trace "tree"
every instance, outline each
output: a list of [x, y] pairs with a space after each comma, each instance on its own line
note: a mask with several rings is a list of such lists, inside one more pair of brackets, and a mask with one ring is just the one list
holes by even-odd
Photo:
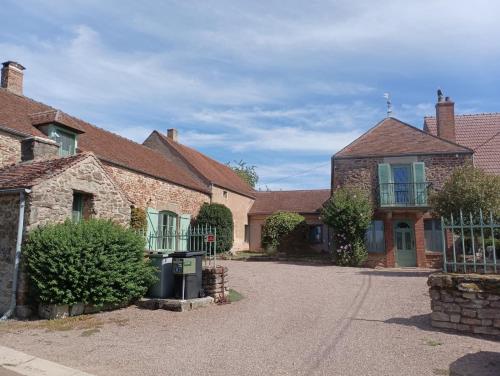
[[500, 216], [500, 177], [488, 174], [481, 169], [473, 167], [472, 165], [467, 165], [462, 167], [456, 168], [441, 190], [433, 193], [429, 200], [435, 214], [449, 218], [451, 214], [458, 219], [460, 215], [460, 209], [466, 215], [472, 214], [477, 216], [481, 208], [484, 214], [492, 212], [494, 216]]
[[262, 231], [262, 244], [268, 252], [280, 251], [290, 253], [298, 251], [304, 251], [307, 246], [307, 236], [308, 226], [304, 217], [297, 213], [281, 211], [268, 216], [265, 221]]
[[358, 266], [366, 259], [367, 253], [364, 243], [364, 238], [366, 230], [371, 222], [373, 214], [373, 207], [366, 192], [356, 189], [340, 188], [335, 191], [333, 195], [323, 206], [321, 217], [323, 222], [332, 228], [334, 236], [333, 240], [334, 244], [335, 256], [336, 264], [344, 266]]
[[213, 203], [212, 204], [204, 203], [200, 209], [198, 216], [196, 217], [195, 224], [197, 225], [206, 226], [204, 225], [215, 227], [217, 232], [216, 237], [217, 252], [220, 253], [229, 252], [233, 245], [233, 237], [234, 227], [233, 216], [231, 210], [223, 204]]
[[245, 181], [254, 189], [259, 179], [259, 177], [256, 171], [256, 166], [251, 166], [242, 160], [238, 162], [235, 161], [234, 164], [228, 162], [227, 165], [236, 172], [237, 175]]

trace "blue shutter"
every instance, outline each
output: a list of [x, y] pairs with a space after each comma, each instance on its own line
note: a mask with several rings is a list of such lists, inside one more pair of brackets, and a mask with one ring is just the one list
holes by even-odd
[[158, 229], [159, 215], [158, 211], [152, 208], [147, 208], [147, 246], [149, 250], [158, 250]]
[[380, 193], [380, 205], [385, 206], [389, 205], [393, 203], [392, 192], [392, 185], [390, 184], [391, 180], [391, 169], [390, 164], [384, 163], [378, 164], [379, 195]]
[[179, 230], [179, 251], [188, 251], [189, 230], [190, 230], [191, 215], [187, 214], [183, 214], [178, 218], [180, 218], [179, 223], [180, 221]]
[[413, 165], [414, 190], [415, 194], [415, 205], [427, 205], [427, 190], [425, 172], [425, 163], [421, 162], [414, 162]]

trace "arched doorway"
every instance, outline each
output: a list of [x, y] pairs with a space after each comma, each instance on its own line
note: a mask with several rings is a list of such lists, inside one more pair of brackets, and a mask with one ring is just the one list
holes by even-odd
[[416, 258], [415, 239], [413, 226], [410, 221], [396, 221], [394, 224], [394, 239], [396, 251], [396, 261], [398, 266], [403, 267], [412, 267], [416, 266]]

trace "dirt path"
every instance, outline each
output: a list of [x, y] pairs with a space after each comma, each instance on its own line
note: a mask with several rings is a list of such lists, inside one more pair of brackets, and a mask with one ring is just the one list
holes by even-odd
[[462, 359], [473, 359], [487, 352], [491, 355], [500, 352], [500, 341], [433, 331], [429, 325], [429, 304], [425, 273], [414, 271], [377, 271], [362, 269], [260, 262], [234, 262], [228, 262], [231, 286], [246, 297], [237, 303], [183, 313], [141, 310], [133, 308], [88, 317], [67, 325], [42, 323], [10, 324], [0, 328], [0, 344], [98, 375], [275, 375], [447, 375], [451, 365]]

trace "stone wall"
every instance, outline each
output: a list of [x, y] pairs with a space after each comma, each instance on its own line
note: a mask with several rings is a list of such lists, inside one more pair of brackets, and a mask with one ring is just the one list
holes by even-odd
[[0, 317], [9, 307], [12, 285], [12, 278], [17, 232], [19, 209], [19, 194], [10, 194], [8, 195], [0, 195], [0, 282]]
[[[378, 185], [378, 163], [395, 163], [396, 158], [373, 157], [366, 158], [334, 159], [332, 184], [334, 188], [345, 186], [350, 187], [354, 187], [365, 190], [371, 194], [371, 198], [374, 202], [378, 202], [376, 197]], [[455, 168], [463, 165], [472, 162], [472, 156], [464, 154], [438, 154], [434, 155], [423, 155], [412, 157], [403, 157], [405, 160], [417, 162], [424, 162], [427, 181], [432, 183], [432, 189], [440, 189]]]
[[438, 273], [430, 276], [427, 283], [430, 287], [431, 307], [431, 323], [433, 327], [448, 329], [477, 334], [486, 334], [500, 336], [500, 275], [459, 274], [443, 273]]
[[[254, 199], [214, 186], [212, 189], [212, 202], [223, 204], [231, 210], [233, 216], [234, 228], [234, 242], [232, 251], [249, 250], [249, 245], [248, 241], [245, 241], [245, 226], [248, 225], [248, 213], [254, 202]], [[224, 192], [227, 192], [226, 197], [224, 196]]]
[[45, 139], [37, 137], [31, 137], [22, 140], [21, 143], [22, 161], [39, 160], [43, 160], [55, 158], [59, 157], [59, 144], [49, 139]]
[[108, 173], [117, 183], [127, 196], [134, 206], [145, 208], [150, 207], [160, 211], [163, 210], [169, 210], [179, 214], [189, 214], [193, 217], [197, 215], [202, 204], [206, 202], [210, 202], [210, 197], [207, 193], [203, 193], [157, 179], [119, 167], [105, 164], [105, 168]]
[[91, 213], [92, 217], [111, 219], [116, 222], [125, 226], [130, 224], [130, 203], [113, 180], [107, 175], [101, 164], [94, 156], [90, 156], [53, 178], [46, 180], [32, 188], [32, 192], [29, 197], [29, 217], [27, 230], [44, 224], [62, 222], [71, 217], [74, 191], [91, 195], [92, 206]]
[[20, 138], [11, 135], [0, 130], [0, 167], [7, 166], [21, 161], [21, 147]]
[[226, 302], [229, 296], [228, 267], [218, 266], [214, 268], [207, 268], [203, 269], [203, 276], [202, 283], [203, 289], [206, 295], [213, 297], [215, 302]]

